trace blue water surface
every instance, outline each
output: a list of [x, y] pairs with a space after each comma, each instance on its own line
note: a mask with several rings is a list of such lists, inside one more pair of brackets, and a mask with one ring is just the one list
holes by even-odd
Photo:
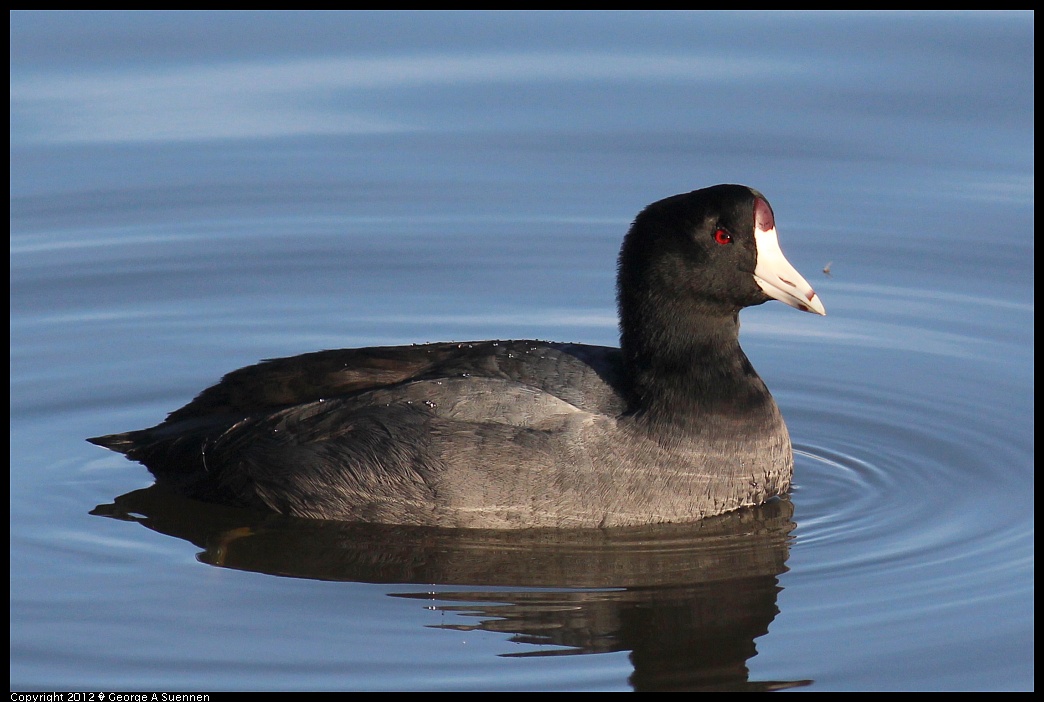
[[[634, 689], [1029, 690], [1034, 688], [1033, 537], [1034, 34], [1032, 13], [378, 12], [11, 12], [11, 690], [630, 690]], [[230, 370], [265, 359], [329, 348], [495, 338], [533, 338], [615, 345], [615, 254], [630, 220], [648, 202], [722, 181], [750, 184], [771, 199], [786, 256], [817, 289], [829, 313], [824, 319], [772, 303], [742, 312], [744, 349], [780, 403], [796, 446], [795, 488], [783, 501], [696, 525], [551, 535], [443, 532], [262, 518], [162, 494], [143, 467], [85, 442], [86, 437], [151, 426]]]

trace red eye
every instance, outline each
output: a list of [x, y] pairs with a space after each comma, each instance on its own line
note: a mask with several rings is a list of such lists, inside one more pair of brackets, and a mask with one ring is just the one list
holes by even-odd
[[719, 228], [715, 231], [714, 236], [716, 243], [721, 245], [730, 244], [732, 241], [732, 237], [730, 233], [726, 230], [722, 228]]

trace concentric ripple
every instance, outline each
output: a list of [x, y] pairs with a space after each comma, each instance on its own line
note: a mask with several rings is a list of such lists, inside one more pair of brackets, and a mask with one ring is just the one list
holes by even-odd
[[[875, 335], [858, 333], [859, 326], [877, 326], [857, 319], [868, 311], [859, 310], [838, 326], [846, 326], [818, 353], [830, 360], [815, 373], [788, 381], [800, 391], [778, 393], [794, 438], [796, 463], [793, 493], [796, 526], [790, 577], [845, 587], [851, 579], [869, 577], [898, 584], [916, 581], [916, 598], [892, 600], [892, 606], [909, 608], [909, 616], [923, 616], [923, 598], [933, 592], [993, 592], [996, 597], [1026, 581], [1027, 554], [1032, 552], [1033, 447], [1032, 442], [1032, 380], [1010, 372], [1013, 357], [1027, 352], [1018, 342], [990, 341], [985, 329], [975, 329], [968, 319], [995, 320], [982, 309], [969, 314], [967, 309], [951, 311], [952, 320], [915, 316], [891, 332], [904, 341], [885, 353]], [[959, 315], [962, 334], [952, 334], [949, 350], [919, 339], [939, 337], [939, 330], [925, 331], [928, 326], [956, 328]], [[1007, 402], [985, 406], [984, 399], [1006, 396]]]

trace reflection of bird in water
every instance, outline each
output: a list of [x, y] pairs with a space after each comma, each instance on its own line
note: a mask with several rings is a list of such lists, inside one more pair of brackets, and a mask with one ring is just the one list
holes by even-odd
[[756, 653], [755, 640], [766, 634], [778, 610], [779, 575], [785, 571], [794, 506], [786, 497], [695, 523], [604, 529], [560, 530], [495, 530], [430, 528], [291, 518], [194, 501], [156, 485], [115, 498], [114, 504], [98, 506], [92, 514], [138, 523], [155, 531], [189, 541], [202, 549], [196, 559], [212, 566], [287, 577], [332, 581], [387, 584], [386, 594], [419, 602], [414, 625], [443, 629], [446, 636], [458, 638], [476, 630], [500, 634], [518, 646], [505, 646], [503, 655], [513, 657], [574, 655], [628, 652], [633, 668], [629, 683], [637, 690], [694, 689], [764, 690], [804, 685], [807, 681], [751, 680], [747, 662]]

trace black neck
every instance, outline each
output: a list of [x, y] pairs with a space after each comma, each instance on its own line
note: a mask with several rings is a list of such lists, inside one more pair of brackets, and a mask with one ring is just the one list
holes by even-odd
[[692, 309], [685, 310], [683, 328], [679, 327], [668, 310], [659, 309], [658, 314], [629, 319], [624, 315], [621, 340], [626, 376], [629, 380], [628, 404], [631, 413], [645, 417], [655, 424], [688, 424], [694, 421], [705, 421], [708, 416], [750, 416], [775, 407], [771, 395], [740, 347], [738, 312], [694, 314]]

